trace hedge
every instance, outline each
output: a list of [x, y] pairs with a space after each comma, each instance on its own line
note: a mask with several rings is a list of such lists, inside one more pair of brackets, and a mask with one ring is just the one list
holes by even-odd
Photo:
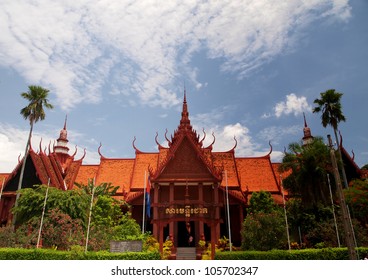
[[86, 254], [83, 252], [68, 251], [64, 251], [48, 249], [34, 249], [12, 248], [0, 248], [0, 260], [159, 260], [161, 255], [157, 252], [137, 252], [115, 253], [111, 253], [106, 251], [94, 252], [87, 252]]
[[[324, 248], [322, 249], [313, 249], [293, 250], [289, 251], [285, 250], [258, 251], [235, 251], [231, 252], [227, 251], [221, 252], [216, 253], [215, 258], [217, 260], [348, 260], [349, 258], [348, 252], [347, 248]], [[368, 256], [368, 247], [363, 247], [358, 248], [359, 259], [363, 259], [364, 257]]]

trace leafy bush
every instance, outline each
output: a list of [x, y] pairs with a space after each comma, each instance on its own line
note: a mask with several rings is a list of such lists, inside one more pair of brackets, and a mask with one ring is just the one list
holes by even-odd
[[163, 251], [161, 257], [161, 259], [165, 260], [169, 259], [169, 258], [171, 255], [173, 246], [173, 242], [170, 240], [166, 240], [163, 245]]
[[242, 231], [242, 250], [257, 250], [264, 251], [274, 249], [281, 249], [286, 247], [287, 242], [285, 221], [282, 214], [278, 210], [270, 213], [264, 213], [260, 212], [248, 215], [244, 221]]
[[[254, 251], [216, 252], [215, 259], [218, 260], [348, 260], [349, 256], [347, 248], [324, 248], [322, 249], [313, 249], [293, 250], [289, 251], [285, 250], [258, 251]], [[368, 247], [359, 247], [358, 251], [360, 259], [362, 259], [366, 256], [368, 256]]]
[[47, 249], [35, 249], [13, 248], [0, 248], [0, 260], [159, 260], [161, 255], [157, 252], [138, 252], [116, 253], [110, 253], [105, 251], [97, 252], [88, 252], [85, 254], [78, 250], [67, 251], [63, 251]]

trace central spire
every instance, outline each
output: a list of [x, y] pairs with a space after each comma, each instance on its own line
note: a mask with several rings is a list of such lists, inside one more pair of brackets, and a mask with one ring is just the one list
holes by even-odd
[[307, 145], [311, 143], [313, 141], [313, 137], [311, 133], [311, 131], [307, 124], [306, 118], [304, 113], [303, 112], [304, 120], [304, 124], [303, 133], [304, 135], [302, 139], [303, 143], [303, 145]]
[[186, 98], [186, 90], [184, 87], [184, 95], [183, 106], [181, 116], [180, 124], [179, 129], [187, 129], [191, 130], [192, 128], [190, 123], [189, 116], [188, 108]]

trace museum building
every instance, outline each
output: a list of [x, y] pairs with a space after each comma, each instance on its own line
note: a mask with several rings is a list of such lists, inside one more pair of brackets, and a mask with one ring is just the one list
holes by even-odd
[[[233, 245], [241, 245], [241, 229], [247, 210], [248, 201], [253, 192], [269, 191], [277, 204], [283, 204], [283, 196], [281, 182], [281, 175], [278, 170], [279, 163], [271, 163], [272, 146], [270, 144], [270, 152], [262, 156], [254, 157], [235, 157], [237, 142], [235, 136], [233, 149], [220, 152], [213, 152], [215, 137], [210, 145], [205, 146], [204, 141], [207, 136], [203, 130], [203, 138], [193, 129], [190, 121], [185, 91], [180, 122], [172, 136], [168, 137], [166, 130], [165, 138], [167, 143], [164, 147], [155, 136], [158, 152], [145, 152], [138, 149], [135, 144], [135, 137], [132, 144], [136, 156], [132, 158], [110, 158], [103, 156], [99, 146], [100, 163], [95, 165], [83, 164], [84, 155], [80, 158], [75, 158], [77, 151], [69, 154], [66, 121], [54, 146], [42, 148], [42, 142], [37, 153], [31, 146], [26, 162], [23, 183], [23, 188], [50, 182], [51, 186], [67, 191], [75, 187], [75, 182], [87, 185], [89, 180], [95, 180], [95, 184], [108, 183], [119, 187], [115, 198], [125, 200], [131, 207], [132, 217], [142, 226], [144, 231], [150, 231], [158, 240], [161, 248], [167, 237], [172, 238], [175, 247], [195, 247], [201, 239], [210, 242], [213, 246], [221, 236], [229, 236], [229, 227]], [[2, 195], [0, 203], [0, 220], [2, 225], [10, 224], [12, 219], [11, 208], [14, 204], [23, 160], [19, 159], [16, 168], [10, 174], [0, 173], [0, 179], [3, 184]], [[344, 155], [350, 162], [351, 172], [356, 173], [361, 171], [344, 149]], [[305, 121], [303, 142], [313, 137]], [[146, 195], [150, 198], [148, 205]]]

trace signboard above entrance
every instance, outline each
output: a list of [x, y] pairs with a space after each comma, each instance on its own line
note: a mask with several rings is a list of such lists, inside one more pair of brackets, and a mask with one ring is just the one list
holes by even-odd
[[209, 213], [209, 209], [206, 207], [187, 205], [183, 206], [179, 206], [167, 207], [165, 209], [165, 215], [174, 215], [179, 216], [177, 215], [182, 215], [187, 218], [191, 217], [192, 216], [202, 216], [200, 217], [207, 216]]

